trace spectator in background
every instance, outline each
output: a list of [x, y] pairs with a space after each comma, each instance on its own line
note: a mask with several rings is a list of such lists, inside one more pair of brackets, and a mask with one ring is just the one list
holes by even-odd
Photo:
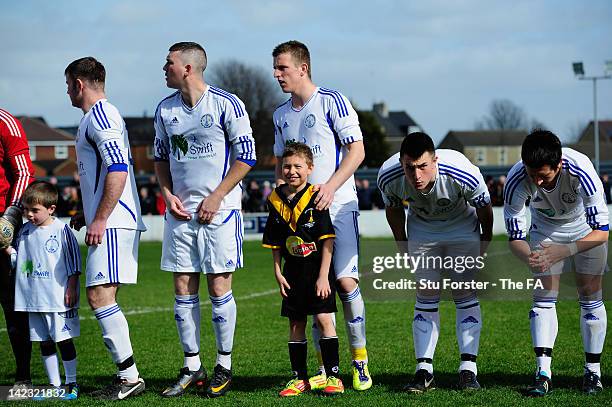
[[152, 195], [149, 194], [149, 189], [145, 186], [139, 187], [139, 197], [141, 209], [141, 215], [152, 215], [156, 213], [155, 206], [155, 201]]
[[495, 195], [496, 200], [496, 204], [500, 206], [503, 206], [504, 197], [503, 193], [506, 181], [506, 177], [505, 175], [501, 175], [498, 180], [496, 184]]
[[267, 201], [268, 196], [270, 195], [273, 189], [272, 189], [270, 181], [266, 180], [263, 183], [263, 192], [262, 190], [263, 200], [264, 202]]
[[606, 200], [606, 204], [611, 204], [612, 200], [611, 193], [611, 185], [609, 179], [609, 175], [606, 173], [602, 173], [601, 177], [603, 186], [604, 194]]
[[166, 209], [166, 205], [162, 195], [160, 189], [155, 189], [154, 193], [155, 199], [155, 205], [157, 213], [157, 214], [161, 215], [165, 215]]
[[248, 196], [246, 206], [246, 210], [250, 212], [264, 212], [263, 202], [263, 194], [256, 180], [251, 180], [248, 185], [247, 192]]
[[358, 201], [358, 205], [360, 210], [371, 210], [373, 206], [372, 201], [372, 193], [370, 189], [369, 179], [364, 179], [362, 180], [356, 181], [356, 185]]

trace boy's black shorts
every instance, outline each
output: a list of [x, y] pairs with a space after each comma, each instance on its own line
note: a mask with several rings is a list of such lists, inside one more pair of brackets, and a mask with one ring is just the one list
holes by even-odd
[[320, 269], [312, 270], [300, 270], [293, 267], [285, 267], [283, 274], [291, 288], [287, 290], [288, 298], [283, 298], [281, 310], [281, 316], [287, 317], [291, 320], [296, 320], [301, 321], [307, 319], [307, 315], [312, 315], [324, 313], [335, 313], [337, 310], [336, 304], [335, 275], [331, 269], [328, 280], [331, 288], [331, 293], [326, 299], [322, 299], [316, 295], [316, 283]]

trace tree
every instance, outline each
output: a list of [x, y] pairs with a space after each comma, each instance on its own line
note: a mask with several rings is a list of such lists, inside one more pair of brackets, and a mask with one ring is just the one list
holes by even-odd
[[545, 124], [534, 118], [530, 119], [523, 109], [508, 99], [496, 99], [491, 102], [489, 106], [489, 114], [484, 116], [480, 121], [476, 122], [475, 127], [479, 130], [529, 130], [537, 128], [545, 128]]
[[272, 119], [272, 114], [283, 98], [278, 86], [274, 81], [271, 74], [261, 67], [249, 65], [234, 59], [227, 59], [212, 66], [208, 79], [213, 85], [235, 94], [244, 102], [248, 113], [255, 140], [258, 158], [257, 168], [270, 168], [273, 164], [273, 157], [274, 129]]
[[362, 166], [372, 168], [379, 168], [389, 156], [390, 145], [386, 139], [386, 136], [376, 118], [372, 113], [365, 111], [357, 111], [360, 125], [364, 138], [364, 145], [366, 153]]

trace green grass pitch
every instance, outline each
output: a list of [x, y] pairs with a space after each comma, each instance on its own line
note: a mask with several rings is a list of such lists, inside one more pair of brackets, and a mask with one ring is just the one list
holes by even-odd
[[[481, 301], [484, 325], [480, 343], [479, 380], [484, 390], [469, 394], [455, 391], [459, 358], [454, 330], [454, 304], [448, 300], [441, 304], [441, 331], [434, 362], [438, 389], [423, 395], [402, 394], [401, 388], [414, 374], [414, 354], [411, 329], [414, 295], [366, 298], [368, 350], [374, 385], [370, 391], [358, 392], [351, 389], [350, 358], [342, 315], [338, 315], [341, 352], [341, 373], [348, 391], [332, 400], [315, 394], [306, 394], [293, 399], [281, 399], [276, 395], [290, 376], [287, 346], [287, 320], [279, 316], [280, 299], [273, 275], [269, 250], [261, 248], [258, 242], [246, 242], [244, 249], [246, 267], [234, 274], [234, 291], [238, 312], [233, 358], [234, 379], [231, 391], [222, 399], [208, 400], [193, 392], [180, 399], [164, 399], [158, 395], [168, 383], [174, 380], [182, 363], [182, 353], [173, 316], [174, 299], [171, 274], [159, 271], [161, 243], [142, 243], [140, 249], [139, 285], [122, 287], [117, 300], [127, 316], [136, 362], [148, 388], [143, 395], [119, 403], [134, 406], [203, 404], [212, 405], [253, 406], [288, 405], [294, 406], [339, 405], [366, 406], [427, 404], [432, 405], [576, 405], [591, 406], [612, 404], [611, 345], [608, 337], [602, 362], [604, 392], [594, 397], [585, 396], [580, 391], [583, 357], [579, 326], [579, 310], [577, 301], [563, 300], [558, 304], [559, 334], [554, 352], [553, 367], [554, 392], [543, 401], [522, 397], [522, 389], [531, 381], [534, 365], [527, 315], [531, 301]], [[97, 323], [88, 307], [83, 289], [81, 299], [81, 335], [76, 341], [78, 356], [78, 377], [82, 392], [80, 399], [73, 402], [50, 402], [86, 406], [104, 404], [88, 397], [88, 393], [109, 382], [115, 369], [104, 346]], [[215, 344], [210, 318], [210, 306], [204, 284], [201, 293], [202, 315], [201, 358], [209, 374], [214, 364]], [[12, 385], [14, 365], [3, 318], [0, 317], [0, 385]], [[36, 344], [32, 360], [33, 382], [40, 385], [47, 383]], [[310, 345], [310, 372], [315, 373], [316, 362]], [[362, 247], [375, 243], [381, 240], [362, 239]], [[40, 405], [35, 402], [12, 402], [18, 404]], [[507, 256], [500, 256], [498, 261], [506, 261]]]

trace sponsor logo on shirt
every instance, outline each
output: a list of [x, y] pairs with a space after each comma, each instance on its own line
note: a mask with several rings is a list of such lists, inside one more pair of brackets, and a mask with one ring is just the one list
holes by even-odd
[[549, 217], [554, 217], [556, 212], [555, 211], [554, 209], [550, 208], [536, 208], [538, 212], [539, 212]]
[[49, 253], [54, 253], [58, 251], [60, 246], [59, 241], [58, 241], [56, 236], [55, 235], [51, 235], [49, 239], [45, 242], [44, 246], [46, 251]]
[[288, 251], [292, 256], [299, 257], [306, 257], [313, 253], [317, 251], [316, 244], [313, 242], [304, 242], [300, 237], [296, 236], [289, 236], [286, 241], [286, 247]]
[[187, 140], [184, 135], [172, 135], [170, 139], [171, 145], [172, 153], [179, 161], [181, 158], [181, 152], [184, 157], [187, 153], [189, 148], [189, 144]]

